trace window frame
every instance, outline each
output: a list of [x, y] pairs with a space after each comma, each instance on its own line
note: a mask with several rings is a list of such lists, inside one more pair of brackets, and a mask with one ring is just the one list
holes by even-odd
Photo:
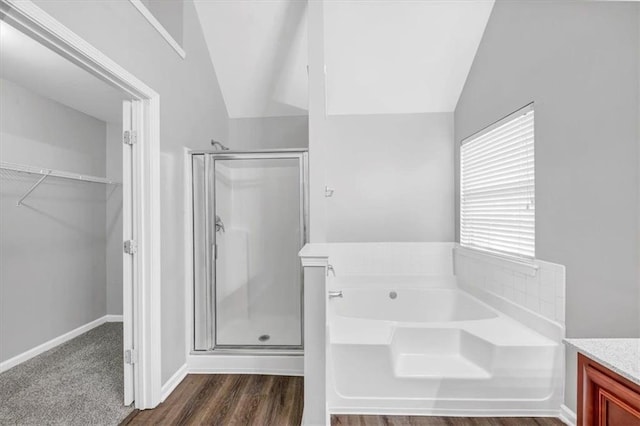
[[[535, 191], [535, 133], [535, 113], [534, 102], [530, 102], [524, 106], [503, 117], [468, 136], [464, 138], [459, 142], [458, 170], [458, 192], [459, 241], [460, 247], [469, 250], [475, 251], [484, 255], [494, 256], [517, 262], [532, 263], [536, 260], [536, 238]], [[530, 256], [513, 251], [509, 251], [488, 247], [484, 247], [467, 243], [463, 243], [463, 187], [464, 183], [463, 178], [463, 151], [462, 147], [466, 144], [472, 142], [497, 129], [529, 113], [533, 113], [533, 119], [531, 124], [533, 132], [532, 142], [533, 150], [533, 189], [532, 193], [533, 217], [533, 233], [532, 255]]]

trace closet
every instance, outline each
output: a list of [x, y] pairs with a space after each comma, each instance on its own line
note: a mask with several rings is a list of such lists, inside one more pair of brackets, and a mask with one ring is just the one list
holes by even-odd
[[[122, 171], [123, 157], [122, 122], [125, 95], [5, 22], [0, 21], [0, 269], [0, 386], [10, 386], [29, 365], [65, 344], [65, 358], [51, 357], [37, 379], [25, 374], [22, 387], [4, 403], [18, 412], [18, 404], [42, 404], [42, 416], [51, 408], [46, 397], [29, 402], [29, 392], [35, 392], [36, 381], [62, 380], [53, 397], [62, 405], [67, 391], [71, 396], [83, 390], [72, 386], [93, 386], [74, 376], [74, 370], [85, 369], [91, 372], [98, 396], [93, 402], [98, 409], [123, 409], [122, 335], [123, 293]], [[63, 369], [69, 369], [68, 382], [56, 375]], [[40, 416], [21, 420], [39, 422]], [[55, 370], [50, 364], [60, 362], [59, 370]], [[54, 376], [47, 378], [49, 369]]]

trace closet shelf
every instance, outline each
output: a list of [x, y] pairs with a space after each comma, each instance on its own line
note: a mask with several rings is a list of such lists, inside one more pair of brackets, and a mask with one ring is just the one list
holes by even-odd
[[26, 197], [32, 192], [48, 177], [55, 177], [88, 182], [112, 185], [120, 185], [120, 182], [113, 181], [105, 178], [74, 173], [58, 170], [41, 168], [37, 167], [0, 161], [0, 169], [8, 170], [41, 175], [41, 177], [20, 199], [17, 203], [17, 206], [20, 206]]

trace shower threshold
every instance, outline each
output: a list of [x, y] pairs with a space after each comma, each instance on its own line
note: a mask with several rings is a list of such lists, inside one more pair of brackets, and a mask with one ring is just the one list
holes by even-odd
[[270, 356], [301, 356], [305, 353], [301, 346], [291, 347], [271, 347], [262, 345], [257, 347], [239, 346], [229, 347], [231, 346], [218, 347], [208, 350], [199, 350], [191, 352], [194, 355], [218, 355], [222, 356], [229, 355], [247, 355]]

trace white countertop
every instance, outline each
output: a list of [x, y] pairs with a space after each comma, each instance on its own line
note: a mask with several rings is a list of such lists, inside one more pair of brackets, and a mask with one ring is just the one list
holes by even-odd
[[623, 377], [639, 385], [640, 385], [640, 338], [592, 338], [588, 339], [565, 339], [565, 342], [575, 348], [581, 353], [585, 355]]

